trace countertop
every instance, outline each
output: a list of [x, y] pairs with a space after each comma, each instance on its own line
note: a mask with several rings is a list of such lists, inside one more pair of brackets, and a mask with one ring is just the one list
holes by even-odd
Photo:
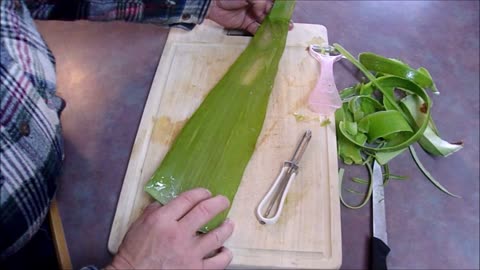
[[[355, 55], [366, 50], [386, 56], [402, 59], [414, 67], [426, 67], [431, 73], [441, 94], [433, 97], [433, 117], [443, 138], [450, 141], [464, 141], [464, 149], [446, 158], [431, 158], [418, 148], [424, 164], [440, 182], [461, 199], [451, 197], [435, 188], [419, 171], [408, 153], [393, 160], [390, 166], [393, 173], [410, 176], [406, 181], [390, 181], [385, 191], [390, 252], [388, 264], [392, 269], [479, 269], [479, 1], [298, 1], [293, 17], [294, 22], [321, 24], [327, 26], [330, 43], [338, 42]], [[123, 179], [144, 106], [169, 30], [155, 25], [115, 22], [86, 22], [37, 21], [37, 26], [57, 58], [58, 94], [68, 102], [61, 118], [65, 143], [65, 161], [59, 183], [57, 198], [74, 267], [78, 268], [92, 264], [102, 267], [112, 259], [107, 249], [108, 237]], [[365, 269], [368, 265], [369, 238], [371, 234], [371, 209], [369, 204], [360, 210], [352, 210], [342, 207], [343, 269]], [[339, 89], [351, 85], [355, 80], [355, 70], [349, 63], [335, 65], [336, 82]], [[364, 168], [347, 168], [347, 178], [364, 174]], [[358, 202], [361, 197], [344, 191], [345, 197], [351, 202]]]

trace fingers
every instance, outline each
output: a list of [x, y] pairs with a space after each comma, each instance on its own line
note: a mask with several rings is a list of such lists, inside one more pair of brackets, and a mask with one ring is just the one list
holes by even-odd
[[198, 204], [189, 212], [185, 216], [178, 221], [183, 226], [185, 226], [189, 230], [195, 232], [213, 218], [224, 210], [228, 208], [229, 202], [227, 198], [220, 195], [203, 201]]
[[147, 206], [144, 210], [143, 215], [145, 216], [150, 214], [156, 211], [156, 210], [161, 208], [161, 206], [159, 202], [156, 201], [152, 203]]
[[273, 6], [273, 0], [268, 0], [270, 1], [267, 1], [265, 13], [268, 14], [271, 10]]
[[250, 3], [246, 0], [226, 0], [220, 1], [216, 0], [218, 1], [213, 1], [211, 2], [220, 8], [227, 10], [234, 10], [244, 8], [248, 6], [249, 4]]
[[273, 5], [272, 1], [270, 0], [265, 0], [261, 1], [257, 0], [249, 0], [252, 6], [251, 5], [251, 10], [257, 21], [257, 22], [261, 23], [269, 12]]
[[258, 29], [260, 26], [261, 25], [257, 22], [251, 22], [253, 23], [249, 24], [247, 28], [245, 29], [249, 32], [253, 34], [255, 34]]
[[262, 1], [253, 1], [252, 4], [252, 9], [253, 13], [256, 18], [257, 22], [262, 23], [265, 18], [272, 8], [273, 6], [273, 1], [271, 0], [264, 0]]
[[181, 219], [185, 215], [195, 206], [201, 202], [211, 197], [211, 193], [207, 189], [201, 188], [197, 188], [185, 192], [181, 194], [177, 197], [171, 201], [162, 208], [162, 213], [170, 218], [177, 220]]
[[240, 28], [245, 30], [251, 33], [251, 34], [255, 34], [258, 29], [260, 26], [260, 24], [256, 21], [249, 17], [245, 17], [245, 18]]
[[199, 238], [199, 243], [198, 247], [201, 252], [205, 255], [223, 246], [225, 241], [232, 235], [234, 228], [233, 222], [228, 218], [222, 225], [204, 235]]
[[233, 255], [231, 251], [227, 248], [223, 247], [219, 253], [213, 257], [204, 260], [203, 263], [203, 268], [206, 269], [224, 269], [229, 265], [233, 258]]

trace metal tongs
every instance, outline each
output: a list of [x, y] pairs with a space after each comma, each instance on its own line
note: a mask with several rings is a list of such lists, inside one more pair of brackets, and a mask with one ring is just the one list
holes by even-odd
[[[269, 190], [256, 209], [256, 214], [261, 224], [273, 224], [277, 222], [281, 214], [288, 190], [297, 174], [299, 168], [298, 164], [312, 136], [311, 130], [307, 130], [298, 144], [291, 160], [285, 162], [279, 174]], [[274, 212], [272, 213], [273, 208]]]

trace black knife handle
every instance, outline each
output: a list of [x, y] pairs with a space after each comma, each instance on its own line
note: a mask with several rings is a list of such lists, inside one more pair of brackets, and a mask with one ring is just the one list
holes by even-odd
[[390, 251], [390, 249], [381, 239], [374, 237], [372, 237], [371, 242], [371, 270], [385, 270], [387, 269], [386, 258]]

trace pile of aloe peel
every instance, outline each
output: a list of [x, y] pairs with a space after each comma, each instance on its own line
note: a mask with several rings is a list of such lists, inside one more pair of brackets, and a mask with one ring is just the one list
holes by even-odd
[[[370, 173], [370, 179], [351, 178], [354, 182], [368, 185], [368, 189], [361, 203], [357, 205], [350, 205], [340, 196], [341, 201], [346, 207], [354, 209], [363, 207], [371, 197], [372, 189], [372, 167], [375, 160], [383, 167], [384, 183], [391, 179], [406, 179], [406, 177], [390, 174], [388, 163], [407, 149], [420, 170], [437, 188], [454, 197], [459, 197], [451, 193], [435, 179], [432, 175], [421, 163], [414, 149], [413, 144], [418, 143], [429, 155], [445, 157], [463, 148], [463, 143], [450, 143], [441, 139], [431, 115], [432, 102], [427, 92], [439, 93], [429, 72], [423, 67], [415, 69], [400, 60], [387, 58], [371, 53], [361, 53], [357, 59], [340, 45], [334, 44], [335, 49], [360, 70], [368, 80], [342, 90], [340, 94], [343, 103], [341, 107], [335, 112], [338, 154], [344, 163], [348, 165], [365, 165]], [[341, 191], [344, 170], [340, 169], [339, 174]]]
[[[221, 194], [227, 197], [232, 201], [240, 183], [246, 166], [252, 155], [265, 118], [269, 98], [278, 69], [279, 62], [285, 48], [290, 19], [294, 9], [295, 1], [287, 0], [277, 0], [248, 46], [210, 92], [182, 129], [161, 164], [145, 187], [146, 192], [163, 204], [168, 202], [184, 191], [197, 187], [203, 187], [209, 189], [213, 195]], [[228, 209], [212, 220], [200, 230], [205, 232], [210, 230], [222, 223], [228, 213]]]

